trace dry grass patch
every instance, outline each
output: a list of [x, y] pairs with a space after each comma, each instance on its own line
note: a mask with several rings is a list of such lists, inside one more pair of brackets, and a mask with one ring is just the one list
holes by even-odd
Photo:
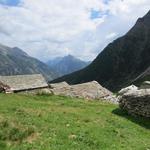
[[15, 142], [16, 143], [20, 143], [24, 140], [26, 139], [34, 133], [35, 133], [35, 129], [32, 127], [27, 127], [23, 125], [19, 124], [18, 124], [15, 122], [11, 122], [10, 120], [6, 119], [1, 119], [0, 122], [0, 141], [5, 141], [11, 143]]

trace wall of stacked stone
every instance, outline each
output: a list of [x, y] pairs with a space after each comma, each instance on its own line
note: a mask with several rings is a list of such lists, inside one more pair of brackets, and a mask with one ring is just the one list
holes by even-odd
[[140, 116], [148, 118], [150, 118], [150, 89], [148, 90], [137, 90], [133, 92], [133, 90], [130, 94], [130, 92], [126, 93], [120, 97], [120, 99], [119, 104], [121, 109], [125, 110], [130, 114], [134, 116]]

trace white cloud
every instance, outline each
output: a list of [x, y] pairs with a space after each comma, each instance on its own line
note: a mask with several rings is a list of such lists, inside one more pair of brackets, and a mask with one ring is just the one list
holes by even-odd
[[117, 35], [117, 33], [113, 33], [115, 32], [111, 33], [107, 35], [106, 34], [106, 39], [112, 39], [116, 37]]
[[[20, 6], [14, 7], [0, 5], [0, 43], [10, 46], [17, 46], [23, 49], [31, 55], [45, 61], [53, 57], [66, 55], [70, 53], [74, 55], [83, 59], [91, 59], [95, 58], [98, 53], [110, 42], [119, 36], [123, 35], [134, 24], [138, 17], [142, 16], [147, 12], [150, 7], [150, 0], [111, 0], [106, 4], [101, 0], [34, 0], [22, 0], [19, 5]], [[102, 15], [101, 18], [91, 19], [91, 10], [100, 11]]]

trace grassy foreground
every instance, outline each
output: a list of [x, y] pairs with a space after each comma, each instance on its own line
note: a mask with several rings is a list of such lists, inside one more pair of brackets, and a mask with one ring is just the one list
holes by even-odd
[[142, 119], [140, 118], [136, 119], [127, 115], [127, 114], [118, 109], [118, 106], [111, 104], [100, 102], [90, 102], [82, 100], [63, 97], [53, 96], [40, 96], [6, 95], [0, 94], [0, 150], [150, 150], [150, 120]]

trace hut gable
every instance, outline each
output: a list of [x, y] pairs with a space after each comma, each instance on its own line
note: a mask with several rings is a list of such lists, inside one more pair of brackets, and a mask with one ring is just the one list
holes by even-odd
[[46, 81], [42, 75], [40, 74], [34, 74], [32, 75], [24, 75], [8, 76], [0, 76], [0, 82], [2, 82], [4, 84], [9, 86], [11, 90], [12, 91], [16, 92], [18, 91], [22, 91], [35, 89], [48, 87], [48, 85]]

